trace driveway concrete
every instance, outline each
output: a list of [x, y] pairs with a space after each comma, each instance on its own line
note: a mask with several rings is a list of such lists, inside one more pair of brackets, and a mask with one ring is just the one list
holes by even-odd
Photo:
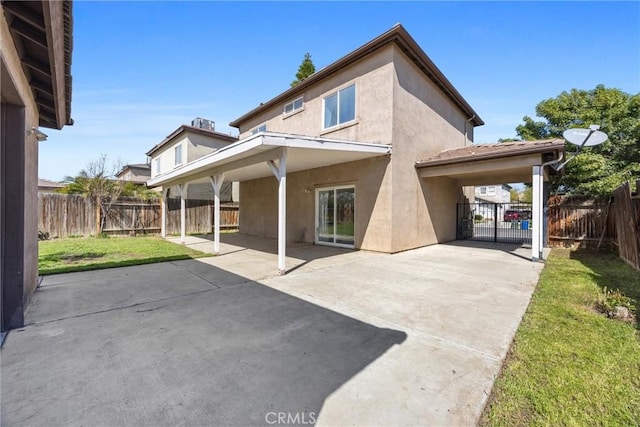
[[274, 276], [276, 254], [272, 252], [241, 248], [218, 257], [45, 277], [27, 313], [28, 326], [10, 333], [1, 352], [1, 425], [238, 425], [303, 424], [336, 425], [475, 425], [532, 293], [542, 265], [527, 261], [528, 251], [507, 245], [474, 243], [433, 246], [392, 255], [362, 251], [348, 252], [314, 245], [290, 249], [288, 263], [295, 269], [285, 276]]

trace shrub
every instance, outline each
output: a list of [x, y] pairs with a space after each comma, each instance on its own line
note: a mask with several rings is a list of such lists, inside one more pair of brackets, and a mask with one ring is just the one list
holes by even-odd
[[474, 220], [478, 222], [483, 220], [484, 219], [483, 215], [479, 214], [475, 214], [474, 216]]
[[635, 312], [636, 308], [633, 300], [618, 289], [614, 290], [610, 290], [604, 287], [602, 291], [598, 296], [596, 303], [596, 309], [600, 312], [608, 315], [609, 317], [614, 311], [616, 306], [626, 307], [631, 313]]

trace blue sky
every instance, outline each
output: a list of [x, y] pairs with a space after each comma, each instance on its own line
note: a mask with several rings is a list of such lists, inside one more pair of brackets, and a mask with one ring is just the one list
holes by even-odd
[[48, 141], [40, 143], [39, 176], [58, 181], [66, 175], [75, 175], [101, 153], [127, 164], [145, 162], [145, 152], [182, 124], [198, 116], [214, 120], [218, 131], [237, 135], [237, 130], [228, 126], [229, 122], [288, 88], [306, 51], [311, 53], [316, 69], [326, 66], [400, 22], [487, 124], [474, 130], [476, 143], [496, 142], [499, 137], [515, 137], [515, 129], [524, 115], [534, 116], [536, 103], [573, 88], [592, 89], [599, 83], [631, 93], [640, 93], [640, 2], [236, 2], [74, 2], [73, 97], [71, 114], [76, 123], [60, 131], [46, 130]]

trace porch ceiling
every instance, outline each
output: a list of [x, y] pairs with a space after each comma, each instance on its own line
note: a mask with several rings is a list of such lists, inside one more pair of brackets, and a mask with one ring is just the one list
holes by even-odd
[[273, 176], [272, 171], [266, 162], [279, 159], [283, 150], [287, 149], [287, 173], [310, 169], [391, 154], [391, 145], [374, 144], [278, 133], [265, 132], [257, 134], [221, 149], [199, 159], [177, 168], [170, 172], [153, 178], [148, 181], [149, 186], [168, 186], [190, 182], [196, 182], [217, 174], [225, 173], [225, 181], [243, 181]]
[[[445, 177], [456, 179], [462, 186], [517, 182], [532, 182], [532, 167], [556, 157], [559, 153], [564, 151], [564, 140], [560, 139], [553, 140], [531, 141], [521, 141], [508, 143], [477, 145], [444, 151], [433, 157], [416, 163], [416, 168], [421, 178]], [[548, 179], [549, 170], [545, 170], [545, 179]]]

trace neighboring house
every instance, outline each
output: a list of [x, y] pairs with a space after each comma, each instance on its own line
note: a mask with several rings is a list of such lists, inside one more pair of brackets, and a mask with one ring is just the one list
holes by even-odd
[[[564, 142], [547, 141], [538, 145], [492, 147], [483, 157], [456, 150], [472, 148], [474, 127], [485, 124], [470, 106], [400, 24], [230, 123], [240, 131], [240, 141], [148, 181], [150, 186], [173, 186], [207, 179], [217, 186], [226, 180], [240, 182], [240, 233], [278, 238], [278, 270], [285, 273], [286, 245], [301, 242], [387, 252], [396, 252], [456, 239], [456, 204], [465, 200], [462, 187], [486, 183], [489, 178], [494, 182], [518, 182], [520, 177], [532, 173], [532, 165], [539, 165], [544, 157], [560, 150]], [[465, 167], [437, 166], [446, 163], [454, 163], [464, 156], [475, 164]], [[214, 251], [219, 252], [219, 223], [214, 228]], [[444, 159], [437, 157], [448, 152]]]
[[61, 189], [65, 187], [65, 184], [44, 179], [38, 178], [38, 194], [54, 193]]
[[134, 183], [142, 185], [146, 185], [147, 180], [151, 177], [151, 168], [150, 164], [145, 163], [143, 164], [129, 164], [124, 166], [121, 171], [116, 174], [117, 179]]
[[[186, 164], [238, 141], [238, 138], [215, 131], [215, 126], [213, 121], [200, 118], [195, 118], [190, 125], [182, 125], [174, 131], [162, 141], [146, 153], [150, 160], [150, 174], [152, 178], [172, 171]], [[213, 190], [211, 184], [207, 182], [189, 184], [187, 199], [212, 200], [213, 196]], [[227, 183], [222, 191], [222, 202], [237, 202], [239, 198], [238, 184]]]
[[38, 128], [60, 129], [73, 123], [70, 115], [71, 99], [71, 79], [72, 29], [73, 25], [71, 1], [2, 1], [0, 8], [0, 51], [1, 75], [0, 134], [1, 138], [0, 175], [1, 188], [0, 193], [0, 257], [1, 264], [0, 281], [2, 300], [1, 331], [22, 327], [24, 323], [24, 312], [38, 283], [38, 197], [38, 141], [47, 138]]
[[512, 187], [506, 184], [494, 184], [494, 185], [475, 186], [475, 214], [481, 215], [486, 219], [493, 219], [497, 211], [497, 218], [502, 219], [505, 211], [509, 207], [511, 192]]

